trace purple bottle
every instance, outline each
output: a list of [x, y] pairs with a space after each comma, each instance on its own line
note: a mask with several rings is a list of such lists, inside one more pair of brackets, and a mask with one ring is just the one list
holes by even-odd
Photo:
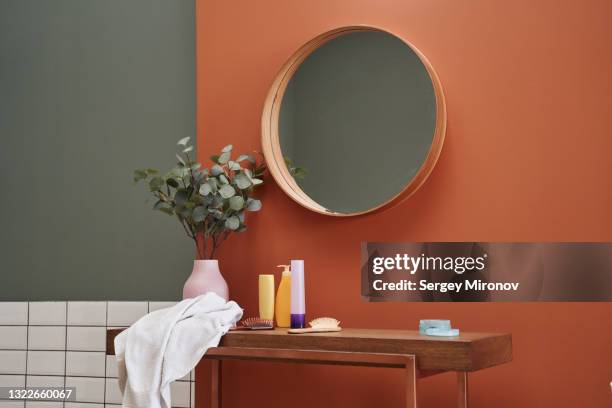
[[291, 328], [305, 328], [305, 297], [304, 274], [304, 260], [291, 260]]

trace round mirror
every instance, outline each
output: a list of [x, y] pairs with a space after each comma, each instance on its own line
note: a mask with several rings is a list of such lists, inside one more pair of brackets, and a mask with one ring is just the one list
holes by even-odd
[[415, 192], [429, 175], [439, 155], [443, 142], [446, 118], [441, 85], [432, 67], [422, 54], [407, 42], [385, 31], [369, 27], [348, 27], [327, 32], [308, 42], [293, 55], [281, 70], [271, 88], [266, 101], [262, 118], [262, 135], [263, 151], [271, 173], [282, 189], [303, 207], [328, 215], [348, 216], [366, 213], [398, 202]]

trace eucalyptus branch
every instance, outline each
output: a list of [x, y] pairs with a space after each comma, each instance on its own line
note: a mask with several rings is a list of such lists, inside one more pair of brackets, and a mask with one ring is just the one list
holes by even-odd
[[[253, 192], [262, 182], [261, 177], [266, 166], [262, 164], [258, 165], [251, 155], [241, 155], [233, 161], [231, 157], [233, 147], [229, 145], [224, 147], [220, 155], [211, 157], [214, 164], [211, 168], [199, 170], [197, 164], [189, 153], [193, 148], [188, 146], [189, 138], [183, 138], [177, 143], [182, 149], [183, 158], [177, 154], [180, 163], [163, 179], [155, 169], [139, 169], [134, 171], [134, 181], [144, 181], [148, 183], [151, 192], [157, 199], [154, 208], [169, 215], [176, 215], [187, 236], [195, 242], [198, 258], [214, 257], [222, 243], [234, 232], [240, 232], [246, 230], [245, 217], [247, 212], [259, 211], [262, 203], [253, 196]], [[201, 171], [205, 177], [196, 177], [196, 171]], [[242, 167], [241, 162], [247, 163], [247, 167]]]

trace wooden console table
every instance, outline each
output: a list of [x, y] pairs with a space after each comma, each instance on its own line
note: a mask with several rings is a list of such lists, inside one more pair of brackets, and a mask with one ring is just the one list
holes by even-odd
[[[209, 349], [203, 359], [211, 360], [210, 408], [221, 408], [221, 373], [223, 360], [248, 360], [316, 364], [345, 365], [395, 368], [404, 370], [406, 378], [406, 407], [413, 408], [417, 407], [417, 380], [439, 373], [451, 371], [457, 372], [458, 394], [458, 408], [468, 408], [468, 373], [512, 361], [512, 342], [510, 334], [462, 333], [459, 337], [433, 337], [421, 335], [416, 331], [393, 330], [344, 329], [340, 332], [293, 335], [288, 335], [285, 329], [263, 331], [231, 331], [223, 337], [218, 347]], [[114, 354], [114, 338], [123, 329], [109, 329], [107, 333], [107, 354]]]

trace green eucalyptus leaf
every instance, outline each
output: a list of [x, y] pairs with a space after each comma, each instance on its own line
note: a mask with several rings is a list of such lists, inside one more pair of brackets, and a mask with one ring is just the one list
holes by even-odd
[[233, 230], [237, 230], [240, 226], [240, 220], [235, 216], [230, 216], [225, 222], [225, 227], [228, 229]]
[[241, 210], [243, 207], [245, 203], [244, 198], [238, 195], [234, 196], [229, 199], [229, 206], [232, 210], [237, 211]]
[[161, 201], [157, 201], [153, 208], [156, 210], [163, 212], [169, 215], [173, 215], [173, 210], [171, 205], [168, 203], [164, 202], [160, 200]]
[[221, 150], [223, 154], [224, 153], [228, 153], [232, 151], [233, 147], [234, 146], [230, 144], [228, 145], [227, 145]]
[[218, 163], [219, 157], [218, 155], [214, 155], [210, 157], [211, 161], [215, 162], [213, 163]]
[[196, 172], [194, 172], [194, 179], [196, 184], [200, 184], [203, 180], [205, 177], [205, 176], [202, 172], [198, 171]]
[[239, 163], [235, 161], [229, 161], [228, 163], [228, 167], [230, 170], [237, 171], [241, 170], [241, 167]]
[[190, 137], [185, 137], [181, 139], [177, 142], [177, 145], [185, 146], [189, 141], [190, 139]]
[[194, 222], [198, 223], [204, 221], [208, 213], [207, 209], [203, 206], [199, 206], [195, 208], [194, 209], [192, 213], [192, 218]]
[[227, 178], [224, 174], [220, 174], [218, 177], [219, 180], [221, 184], [229, 184], [229, 182]]
[[177, 177], [182, 178], [188, 175], [189, 173], [189, 169], [185, 167], [180, 167], [175, 169]]
[[251, 180], [243, 173], [238, 173], [234, 179], [235, 182], [237, 187], [242, 190], [248, 189], [252, 184]]
[[177, 209], [177, 213], [182, 217], [186, 219], [188, 219], [192, 216], [193, 210], [189, 208], [184, 207], [182, 208]]
[[198, 170], [201, 166], [201, 164], [196, 162], [197, 163], [192, 163], [190, 167], [192, 171]]
[[146, 170], [142, 169], [136, 169], [135, 171], [134, 169], [134, 174], [133, 178], [134, 182], [138, 182], [139, 181], [147, 178], [147, 174]]
[[175, 179], [173, 178], [170, 178], [166, 179], [166, 184], [171, 187], [176, 188], [180, 187], [179, 186], [179, 182]]
[[308, 174], [308, 173], [307, 169], [299, 167], [295, 167], [290, 169], [290, 174], [296, 179], [304, 179]]
[[213, 176], [217, 176], [224, 173], [224, 171], [222, 167], [220, 165], [216, 164], [211, 168], [211, 173]]
[[194, 149], [194, 147], [193, 146], [189, 146], [182, 150], [183, 153], [187, 153], [193, 151]]
[[246, 207], [248, 211], [258, 211], [262, 208], [262, 204], [260, 200], [254, 199], [249, 198], [247, 201], [247, 207]]
[[159, 172], [158, 170], [151, 168], [147, 168], [146, 171], [147, 174], [152, 175], [158, 174]]
[[217, 209], [221, 208], [223, 205], [225, 200], [220, 196], [219, 195], [215, 195], [210, 205], [212, 208]]
[[174, 198], [176, 205], [181, 207], [184, 206], [188, 199], [188, 192], [183, 189], [179, 189], [181, 190], [177, 190], [177, 191]]
[[237, 162], [241, 162], [245, 160], [249, 161], [249, 162], [254, 164], [255, 163], [255, 159], [252, 155], [248, 154], [243, 154], [239, 156], [238, 157], [236, 160]]
[[222, 197], [226, 199], [227, 199], [235, 195], [235, 190], [231, 185], [227, 184], [225, 184], [220, 188], [219, 192], [221, 196]]
[[211, 188], [210, 184], [206, 183], [200, 186], [199, 192], [202, 196], [206, 196], [212, 192], [212, 188]]
[[165, 184], [163, 179], [161, 177], [155, 176], [157, 177], [153, 177], [149, 182], [149, 185], [150, 191], [154, 192], [155, 191], [159, 191], [162, 187]]
[[231, 152], [224, 152], [219, 156], [218, 163], [221, 164], [226, 164], [229, 160], [231, 156]]
[[255, 178], [252, 178], [251, 180], [254, 186], [259, 185], [263, 183], [263, 180]]
[[211, 188], [211, 192], [216, 193], [218, 190], [218, 182], [216, 178], [209, 178], [207, 181], [208, 184]]
[[179, 163], [183, 165], [184, 167], [185, 163], [185, 162], [183, 158], [177, 153], [176, 155], [175, 155]]

